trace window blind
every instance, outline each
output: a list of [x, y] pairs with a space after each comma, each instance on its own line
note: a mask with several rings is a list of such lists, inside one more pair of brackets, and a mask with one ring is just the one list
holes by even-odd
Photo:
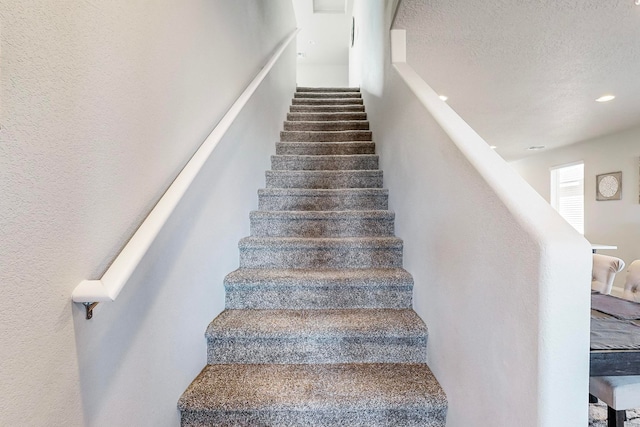
[[551, 170], [551, 205], [559, 212], [561, 216], [579, 232], [584, 235], [584, 164], [576, 164], [569, 166], [559, 167]]

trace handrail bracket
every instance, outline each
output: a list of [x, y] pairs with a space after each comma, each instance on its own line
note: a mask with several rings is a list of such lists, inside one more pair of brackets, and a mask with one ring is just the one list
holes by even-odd
[[82, 304], [85, 306], [86, 312], [86, 318], [87, 320], [92, 319], [93, 315], [93, 309], [99, 304], [98, 302], [94, 302], [90, 303], [91, 302], [86, 302]]

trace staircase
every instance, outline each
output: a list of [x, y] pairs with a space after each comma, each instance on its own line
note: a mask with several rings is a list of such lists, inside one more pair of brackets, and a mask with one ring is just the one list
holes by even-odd
[[250, 213], [251, 235], [240, 240], [240, 268], [225, 277], [226, 310], [213, 320], [206, 331], [208, 364], [179, 399], [182, 427], [219, 426], [444, 426], [447, 407], [446, 397], [426, 363], [427, 327], [412, 309], [412, 276], [402, 268], [402, 241], [394, 236], [394, 214], [388, 210], [388, 191], [382, 188], [382, 176], [359, 90], [346, 88], [298, 88], [272, 160], [272, 170], [266, 172], [266, 188], [258, 190], [259, 210]]

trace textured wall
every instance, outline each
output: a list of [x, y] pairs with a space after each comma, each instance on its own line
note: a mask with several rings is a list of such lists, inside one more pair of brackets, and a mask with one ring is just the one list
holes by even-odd
[[[363, 94], [384, 174], [385, 185], [390, 191], [390, 206], [396, 213], [396, 234], [405, 241], [404, 266], [415, 278], [414, 307], [429, 327], [429, 363], [449, 399], [448, 427], [566, 426], [566, 419], [575, 419], [577, 424], [587, 423], [588, 340], [589, 277], [590, 257], [587, 243], [570, 227], [445, 104], [431, 92], [428, 103], [443, 122], [438, 123], [416, 98], [389, 63], [388, 30], [393, 10], [391, 1], [357, 0], [353, 10], [359, 26], [358, 50], [363, 61], [360, 70]], [[460, 138], [455, 143], [442, 125]]]
[[[600, 251], [603, 254], [621, 257], [628, 266], [634, 259], [640, 259], [640, 210], [639, 195], [640, 127], [609, 135], [536, 155], [510, 163], [546, 200], [550, 200], [550, 167], [579, 161], [583, 161], [585, 166], [585, 237], [592, 242], [617, 245], [619, 250]], [[596, 174], [623, 171], [622, 200], [616, 201], [596, 201]], [[617, 275], [614, 286], [623, 289], [626, 270]]]
[[[638, 125], [640, 110], [640, 80], [635, 78], [635, 70], [640, 69], [640, 10], [632, 1], [570, 0], [535, 1], [404, 0], [393, 25], [415, 34], [407, 41], [407, 56], [414, 69], [437, 91], [449, 97], [448, 103], [463, 118], [506, 159], [519, 159], [532, 153], [525, 149], [533, 144], [555, 148]], [[615, 102], [602, 104], [593, 101], [608, 92], [618, 96]]]
[[205, 362], [204, 328], [223, 307], [222, 277], [237, 266], [237, 240], [248, 233], [248, 211], [256, 205], [256, 189], [264, 184], [264, 173], [295, 84], [295, 47], [289, 49], [219, 147], [116, 302], [99, 306], [92, 321], [85, 321], [83, 310], [70, 302], [71, 292], [81, 279], [98, 278], [194, 151], [266, 61], [278, 43], [296, 27], [290, 1], [227, 0], [164, 1], [0, 1], [0, 109], [0, 282], [4, 290], [0, 305], [0, 425], [54, 426], [178, 425], [177, 398]]

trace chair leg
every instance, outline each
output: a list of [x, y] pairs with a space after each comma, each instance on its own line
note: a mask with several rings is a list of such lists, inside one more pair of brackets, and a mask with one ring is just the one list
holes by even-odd
[[616, 410], [610, 407], [608, 407], [607, 427], [624, 427], [624, 422], [626, 419], [626, 410]]

